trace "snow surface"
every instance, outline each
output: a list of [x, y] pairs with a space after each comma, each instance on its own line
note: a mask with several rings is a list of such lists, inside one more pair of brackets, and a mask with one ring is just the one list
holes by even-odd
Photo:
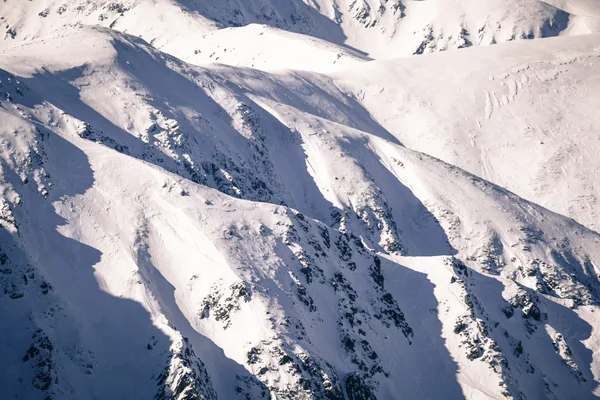
[[[600, 261], [598, 155], [600, 68], [599, 6], [593, 1], [312, 1], [298, 1], [11, 1], [0, 3], [6, 38], [0, 42], [0, 291], [0, 392], [3, 398], [104, 399], [583, 399], [600, 397]], [[460, 48], [473, 48], [402, 58], [395, 57]], [[530, 40], [476, 47], [521, 38]]]

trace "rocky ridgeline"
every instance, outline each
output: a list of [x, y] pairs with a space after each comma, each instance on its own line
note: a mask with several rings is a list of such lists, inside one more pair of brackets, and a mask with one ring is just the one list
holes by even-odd
[[39, 99], [19, 79], [4, 71], [0, 70], [0, 104], [6, 109], [0, 111], [0, 115], [8, 121], [15, 122], [18, 127], [1, 139], [3, 148], [0, 154], [2, 164], [7, 169], [4, 181], [0, 186], [5, 200], [3, 204], [1, 220], [6, 222], [6, 227], [14, 224], [14, 218], [9, 210], [22, 205], [22, 195], [18, 192], [23, 190], [23, 186], [35, 191], [45, 198], [48, 196], [53, 184], [50, 176], [44, 167], [45, 149], [45, 142], [49, 139], [51, 134], [45, 127], [38, 123], [32, 123], [30, 109], [22, 104], [35, 104]]
[[[552, 389], [558, 387], [551, 379], [540, 372], [540, 367], [534, 364], [528, 346], [535, 346], [540, 342], [550, 342], [556, 351], [565, 367], [565, 372], [569, 372], [577, 382], [587, 382], [579, 365], [575, 362], [562, 334], [554, 332], [554, 322], [552, 316], [546, 311], [540, 296], [551, 294], [537, 287], [533, 289], [517, 284], [517, 292], [507, 299], [500, 297], [493, 302], [502, 308], [498, 317], [492, 317], [494, 307], [488, 299], [481, 301], [482, 292], [478, 290], [489, 278], [470, 268], [457, 258], [449, 258], [446, 263], [451, 266], [455, 274], [451, 281], [453, 285], [458, 284], [468, 313], [459, 317], [455, 322], [454, 333], [459, 336], [467, 359], [484, 362], [497, 375], [505, 397], [522, 400], [527, 398], [520, 387], [523, 373], [529, 375], [531, 380], [539, 379], [545, 388], [547, 398], [557, 398]], [[577, 306], [579, 299], [588, 293], [588, 289], [582, 290], [582, 286], [574, 285], [572, 279], [562, 279], [558, 286], [577, 287], [581, 290], [569, 291], [573, 306]], [[519, 340], [510, 333], [515, 327], [509, 320], [516, 320], [524, 329], [525, 337]], [[534, 260], [532, 264], [538, 264], [541, 260]], [[486, 262], [480, 265], [485, 270]]]
[[217, 394], [214, 389], [210, 378], [204, 364], [195, 354], [187, 338], [180, 337], [180, 340], [174, 342], [168, 352], [167, 357], [167, 365], [155, 380], [158, 387], [154, 400], [188, 400], [192, 399], [203, 400], [217, 400]]
[[[211, 187], [231, 196], [258, 201], [270, 201], [277, 202], [278, 199], [271, 187], [277, 188], [277, 179], [273, 175], [273, 168], [269, 163], [269, 158], [265, 154], [264, 137], [257, 135], [252, 136], [252, 140], [248, 142], [248, 152], [251, 156], [250, 165], [240, 164], [221, 149], [215, 149], [211, 154], [207, 154], [198, 141], [197, 132], [191, 134], [174, 119], [165, 117], [162, 111], [155, 109], [151, 116], [154, 121], [141, 138], [143, 144], [134, 147], [123, 144], [130, 138], [115, 139], [84, 121], [78, 133], [80, 137], [105, 145], [125, 154], [153, 163], [196, 183]], [[253, 171], [262, 171], [258, 175]]]
[[[320, 0], [312, 2], [298, 1], [275, 2], [254, 0], [243, 3], [229, 0], [225, 1], [197, 1], [175, 2], [181, 9], [180, 17], [193, 21], [195, 14], [201, 17], [190, 24], [201, 32], [217, 28], [241, 27], [251, 24], [260, 24], [297, 33], [315, 36], [342, 46], [345, 38], [364, 31], [369, 34], [375, 30], [384, 44], [390, 39], [399, 39], [396, 43], [400, 46], [407, 41], [414, 44], [410, 53], [417, 55], [467, 47], [474, 45], [488, 45], [503, 42], [557, 36], [568, 29], [572, 16], [567, 12], [544, 2], [531, 1], [521, 7], [513, 7], [509, 4], [503, 9], [496, 10], [494, 6], [484, 11], [489, 14], [484, 16], [459, 3], [460, 10], [452, 10], [452, 24], [445, 23], [444, 19], [433, 12], [422, 22], [423, 16], [417, 7], [407, 7], [409, 3], [399, 0]], [[17, 14], [14, 18], [3, 18], [5, 33], [3, 38], [5, 42], [26, 41], [36, 36], [39, 25], [46, 25], [51, 29], [57, 29], [72, 24], [97, 25], [130, 33], [146, 38], [152, 43], [170, 38], [157, 37], [155, 32], [135, 24], [135, 16], [144, 8], [142, 3], [134, 0], [90, 0], [84, 1], [64, 0], [34, 7], [38, 21], [26, 21]], [[149, 20], [159, 26], [164, 23], [160, 15], [150, 15]], [[404, 24], [415, 28], [400, 35]], [[476, 23], [466, 24], [475, 15]], [[370, 48], [360, 48], [366, 53], [370, 53]]]
[[[401, 340], [410, 347], [414, 333], [397, 300], [385, 288], [385, 273], [380, 258], [365, 247], [358, 237], [330, 228], [295, 211], [279, 206], [280, 219], [273, 228], [261, 227], [262, 236], [277, 243], [277, 254], [290, 279], [277, 281], [277, 285], [287, 288], [284, 293], [294, 306], [286, 310], [283, 319], [275, 318], [268, 313], [264, 316], [266, 325], [270, 327], [273, 336], [247, 348], [245, 364], [264, 385], [279, 398], [294, 399], [327, 398], [344, 400], [344, 391], [353, 399], [374, 398], [375, 388], [381, 379], [388, 379], [390, 375], [378, 354], [384, 350], [381, 346], [382, 340]], [[213, 321], [225, 331], [239, 329], [235, 322], [236, 314], [247, 312], [246, 304], [271, 298], [270, 283], [263, 275], [249, 269], [250, 276], [243, 281], [225, 285], [217, 283], [201, 303], [198, 314], [201, 319]], [[307, 334], [315, 326], [326, 326], [323, 335], [334, 335], [338, 353], [351, 368], [334, 365], [314, 350], [316, 337]], [[223, 234], [230, 246], [250, 240], [248, 229], [232, 227]], [[240, 385], [240, 393], [245, 393], [244, 385]]]

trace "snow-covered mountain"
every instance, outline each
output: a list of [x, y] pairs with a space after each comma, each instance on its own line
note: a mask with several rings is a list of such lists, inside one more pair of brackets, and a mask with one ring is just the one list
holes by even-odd
[[276, 68], [283, 62], [287, 68], [297, 69], [304, 67], [299, 54], [306, 55], [306, 51], [289, 52], [281, 35], [302, 48], [310, 43], [341, 58], [356, 52], [378, 58], [389, 58], [525, 39], [600, 32], [600, 5], [594, 0], [350, 0], [60, 0], [37, 0], [31, 1], [7, 0], [0, 4], [0, 14], [5, 30], [5, 41], [17, 43], [35, 38], [42, 38], [51, 31], [79, 24], [98, 25], [142, 37], [157, 48], [192, 63], [219, 62], [261, 68], [273, 64], [264, 62], [264, 58], [277, 59]]
[[[599, 162], [600, 42], [595, 1], [297, 1], [183, 1], [6, 1], [0, 4], [0, 17], [8, 33], [0, 46], [0, 289], [0, 394], [7, 399], [585, 399], [600, 397], [600, 245]], [[392, 57], [472, 46], [468, 49], [401, 58]], [[537, 39], [476, 47], [521, 38]]]

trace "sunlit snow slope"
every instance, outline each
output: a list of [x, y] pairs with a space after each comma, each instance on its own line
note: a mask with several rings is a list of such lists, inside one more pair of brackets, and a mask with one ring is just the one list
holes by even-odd
[[[382, 26], [398, 12], [398, 31], [427, 20], [435, 28], [438, 14], [451, 26], [456, 22], [447, 2], [382, 2], [377, 24], [350, 17], [361, 3], [378, 16], [375, 2], [226, 1], [12, 2], [0, 3], [0, 13], [9, 31], [0, 49], [0, 397], [11, 399], [584, 399], [600, 397], [600, 261], [598, 156], [600, 35], [591, 34], [502, 44], [391, 60], [375, 60], [388, 45], [394, 55], [409, 53], [410, 42], [392, 38]], [[458, 1], [450, 8], [465, 19], [510, 14], [513, 29], [537, 26], [532, 38], [545, 36], [544, 23], [568, 13], [560, 34], [594, 32], [595, 2], [476, 2]], [[440, 38], [423, 53], [445, 46]], [[492, 28], [497, 42], [509, 40]]]

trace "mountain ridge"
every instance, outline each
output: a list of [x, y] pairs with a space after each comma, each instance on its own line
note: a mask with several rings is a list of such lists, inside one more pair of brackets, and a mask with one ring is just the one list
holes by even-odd
[[[387, 105], [397, 103], [425, 122], [458, 88], [472, 94], [486, 89], [482, 82], [531, 58], [526, 69], [533, 83], [517, 89], [525, 96], [543, 98], [545, 88], [568, 92], [572, 86], [597, 82], [597, 36], [559, 38], [388, 61], [358, 61], [326, 71], [265, 70], [214, 64], [196, 66], [159, 51], [143, 39], [109, 29], [83, 26], [60, 30], [1, 54], [2, 190], [1, 319], [14, 328], [0, 330], [0, 347], [8, 362], [0, 378], [0, 388], [10, 397], [48, 398], [328, 398], [337, 399], [408, 398], [561, 398], [598, 396], [597, 323], [600, 251], [598, 233], [453, 164], [444, 149], [420, 148], [419, 135], [400, 128], [425, 129], [396, 118]], [[511, 118], [535, 118], [547, 104], [506, 102], [485, 121], [486, 101], [473, 95], [459, 98], [470, 111], [439, 123], [450, 127], [465, 117], [510, 129]], [[428, 68], [434, 76], [447, 62], [455, 66], [466, 53], [487, 70], [431, 87], [440, 96], [429, 103], [423, 87], [407, 88], [399, 70], [412, 71]], [[571, 119], [558, 120], [557, 144], [570, 131]], [[580, 138], [592, 150], [593, 131], [584, 131]], [[564, 101], [557, 106], [565, 115], [578, 109]], [[580, 104], [580, 120], [595, 103]], [[463, 148], [472, 144], [456, 136]], [[528, 148], [515, 139], [514, 147]], [[438, 135], [449, 132], [431, 128]]]

